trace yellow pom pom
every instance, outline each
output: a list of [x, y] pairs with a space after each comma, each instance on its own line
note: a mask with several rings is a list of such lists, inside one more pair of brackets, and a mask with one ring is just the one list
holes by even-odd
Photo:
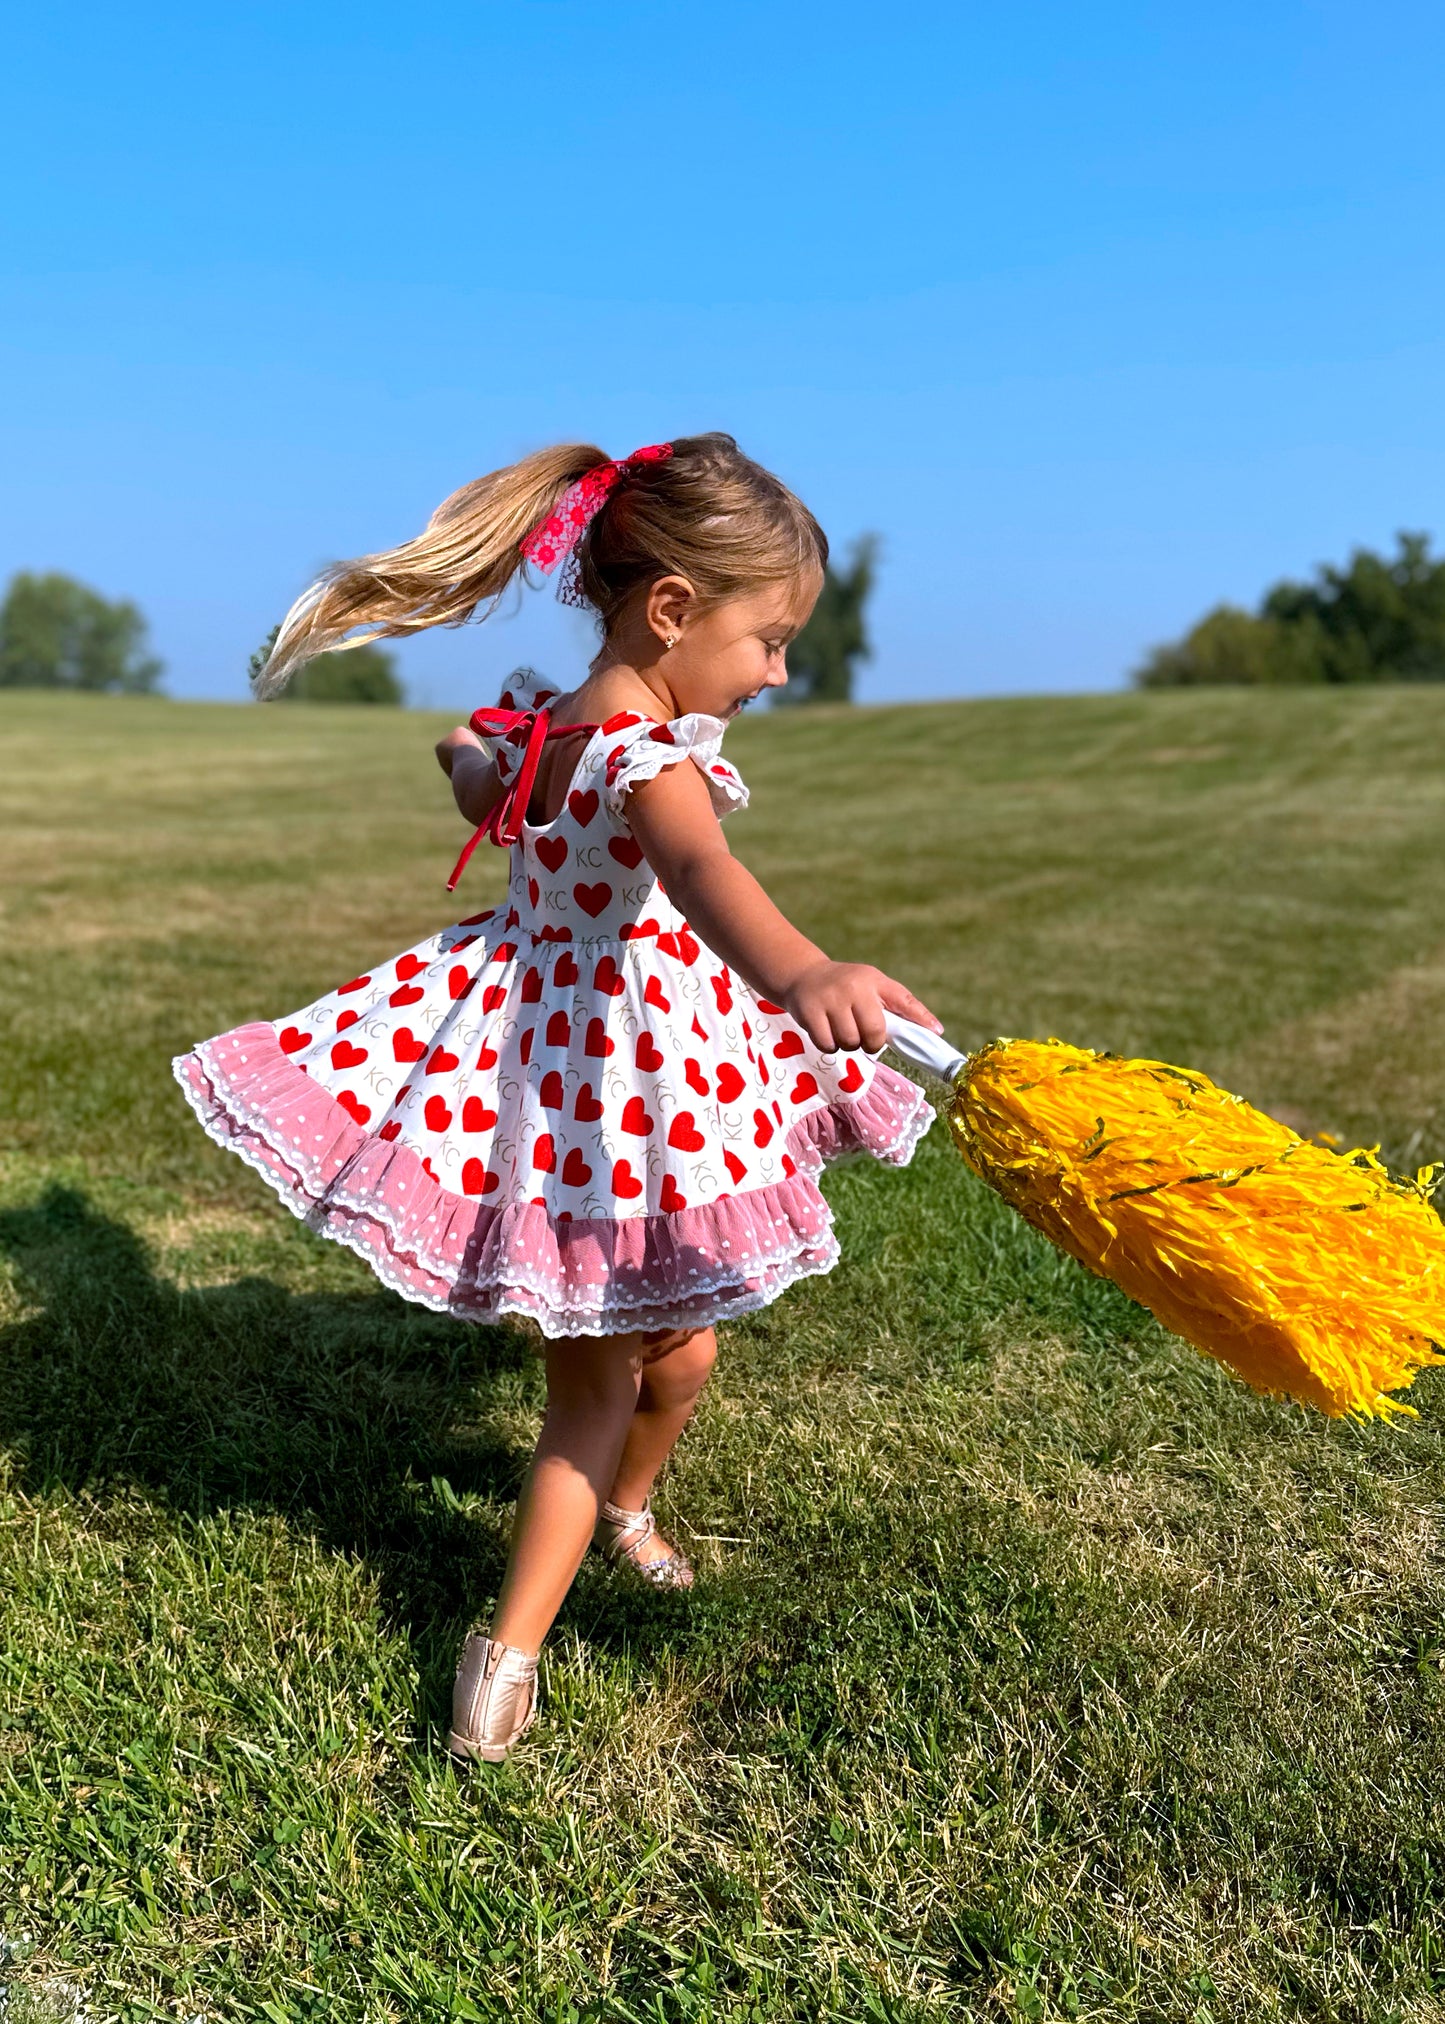
[[1393, 1180], [1372, 1150], [1341, 1154], [1303, 1138], [1204, 1077], [1165, 1064], [1099, 1054], [1054, 1042], [995, 1041], [970, 1059], [949, 1106], [951, 1128], [967, 1163], [1034, 1226], [1093, 1272], [1110, 1278], [1172, 1331], [1231, 1369], [1259, 1392], [1307, 1401], [1333, 1416], [1415, 1413], [1389, 1396], [1425, 1366], [1445, 1362], [1434, 1346], [1445, 1341], [1445, 1227], [1428, 1202], [1437, 1169], [1422, 1169], [1413, 1183]]

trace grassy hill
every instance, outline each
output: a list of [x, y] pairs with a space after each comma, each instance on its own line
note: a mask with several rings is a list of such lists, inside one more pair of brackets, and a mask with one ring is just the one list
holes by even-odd
[[[0, 1982], [82, 1989], [94, 2014], [315, 2018], [782, 2019], [1437, 2020], [1445, 2016], [1442, 1379], [1416, 1383], [1417, 1424], [1354, 1429], [1258, 1400], [1013, 1223], [935, 1134], [906, 1176], [852, 1168], [831, 1180], [846, 1261], [726, 1336], [717, 1374], [659, 1501], [701, 1568], [691, 1599], [636, 1593], [588, 1566], [550, 1645], [539, 1739], [496, 1776], [459, 1776], [438, 1750], [456, 1640], [492, 1596], [541, 1398], [541, 1367], [519, 1333], [457, 1326], [384, 1294], [349, 1254], [311, 1238], [246, 1170], [204, 1140], [169, 1080], [169, 1055], [244, 1018], [277, 1016], [501, 889], [501, 857], [474, 858], [460, 909], [442, 887], [462, 833], [429, 752], [441, 718], [301, 705], [282, 711], [9, 693], [0, 703], [4, 1052], [0, 1099]], [[1108, 696], [774, 716], [728, 734], [755, 805], [729, 826], [734, 846], [808, 933], [905, 976], [967, 1045], [999, 1032], [1060, 1037], [1197, 1065], [1298, 1125], [1381, 1145], [1398, 1164], [1445, 1156], [1445, 694], [1425, 689]]]

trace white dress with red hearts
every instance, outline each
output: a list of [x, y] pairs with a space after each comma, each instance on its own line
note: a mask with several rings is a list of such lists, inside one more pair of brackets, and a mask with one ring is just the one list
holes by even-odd
[[[767, 1305], [796, 1278], [829, 1270], [839, 1254], [830, 1213], [815, 1179], [825, 1164], [856, 1152], [904, 1165], [933, 1116], [918, 1087], [863, 1052], [821, 1054], [783, 1009], [754, 995], [691, 931], [645, 860], [627, 825], [629, 789], [680, 761], [701, 769], [720, 815], [747, 804], [747, 790], [721, 754], [722, 722], [700, 714], [661, 724], [623, 713], [588, 738], [561, 813], [547, 826], [524, 825], [512, 852], [508, 902], [455, 924], [281, 1020], [243, 1025], [176, 1059], [175, 1074], [209, 1134], [253, 1165], [309, 1226], [358, 1250], [387, 1285], [424, 1305], [475, 1319], [529, 1315], [549, 1337], [702, 1326]], [[501, 700], [505, 709], [535, 710], [552, 693], [522, 670]], [[504, 780], [517, 772], [525, 730], [496, 745]]]

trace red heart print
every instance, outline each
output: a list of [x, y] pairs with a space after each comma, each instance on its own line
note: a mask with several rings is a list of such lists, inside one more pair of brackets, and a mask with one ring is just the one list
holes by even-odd
[[570, 942], [572, 938], [572, 929], [567, 926], [554, 926], [549, 923], [536, 932], [535, 939], [544, 942]]
[[529, 1065], [531, 1061], [535, 1028], [529, 1027], [521, 1036], [519, 1048], [519, 1057], [523, 1066]]
[[597, 811], [599, 797], [595, 789], [574, 790], [568, 794], [568, 808], [580, 826], [587, 827]]
[[706, 1045], [708, 1037], [696, 1014], [694, 1014], [691, 1029], [694, 1035]]
[[667, 725], [656, 725], [649, 734], [650, 738], [654, 741], [671, 745], [677, 743], [674, 734]]
[[706, 1143], [704, 1135], [697, 1130], [694, 1115], [687, 1110], [676, 1114], [670, 1124], [667, 1136], [668, 1144], [684, 1151], [693, 1152], [701, 1150]]
[[648, 976], [644, 991], [644, 1002], [655, 1007], [665, 1014], [670, 1013], [671, 1001], [666, 997], [657, 976]]
[[620, 864], [629, 869], [636, 869], [643, 861], [643, 852], [640, 845], [631, 837], [614, 836], [608, 840], [608, 853]]
[[838, 1086], [842, 1093], [851, 1093], [862, 1087], [864, 1080], [863, 1072], [857, 1058], [851, 1058]]
[[684, 926], [678, 933], [679, 953], [683, 962], [689, 966], [695, 963], [700, 953], [700, 945], [696, 937]]
[[638, 1035], [635, 1045], [635, 1061], [638, 1069], [648, 1072], [655, 1072], [663, 1067], [665, 1058], [651, 1034], [645, 1030]]
[[338, 995], [353, 992], [364, 987], [371, 982], [371, 975], [367, 974], [356, 977], [338, 987]]
[[719, 1013], [726, 1014], [732, 1009], [732, 996], [729, 986], [730, 980], [725, 972], [711, 976], [710, 981], [715, 996]]
[[584, 1050], [587, 1055], [602, 1058], [609, 1056], [614, 1052], [615, 1043], [606, 1034], [603, 1019], [594, 1016], [588, 1023]]
[[609, 954], [603, 956], [598, 963], [593, 979], [595, 989], [612, 996], [620, 995], [625, 990], [625, 981], [617, 969], [614, 958]]
[[790, 1178], [796, 1174], [797, 1170], [796, 1164], [789, 1154], [784, 1153], [782, 1160], [782, 1165], [784, 1176]]
[[620, 939], [627, 941], [653, 936], [659, 934], [659, 923], [654, 919], [649, 917], [643, 921], [624, 923], [619, 930]]
[[535, 1142], [533, 1149], [533, 1165], [534, 1169], [550, 1173], [556, 1170], [556, 1161], [554, 1141], [550, 1134], [540, 1134]]
[[485, 987], [482, 999], [482, 1009], [484, 1013], [497, 1009], [506, 1001], [506, 986], [500, 983], [493, 983]]
[[359, 1014], [353, 1010], [346, 1010], [339, 1015], [336, 1024], [336, 1030], [338, 1034], [359, 1022]]
[[785, 1008], [760, 997], [757, 1001], [760, 1010], [772, 1016], [783, 1016]]
[[540, 837], [535, 840], [538, 859], [549, 872], [555, 874], [568, 857], [568, 845], [566, 839], [561, 837], [552, 838]]
[[503, 964], [511, 961], [517, 953], [516, 944], [504, 942], [498, 945], [487, 960], [492, 963]]
[[754, 1059], [760, 1078], [765, 1085], [771, 1081], [771, 1073], [765, 1058], [761, 1056], [754, 1057], [749, 1049], [749, 1058]]
[[571, 1024], [568, 1014], [564, 1011], [557, 1011], [550, 1016], [545, 1031], [545, 1045], [549, 1047], [566, 1047], [570, 1045], [571, 1035]]
[[716, 1075], [718, 1100], [723, 1103], [733, 1103], [742, 1092], [745, 1086], [745, 1079], [733, 1063], [724, 1061], [718, 1067]]
[[499, 1186], [500, 1174], [486, 1170], [481, 1160], [474, 1157], [468, 1159], [463, 1165], [461, 1178], [463, 1191], [469, 1195], [485, 1194], [494, 1191]]
[[622, 711], [615, 714], [603, 723], [601, 728], [604, 733], [611, 734], [619, 730], [641, 723], [643, 719], [636, 712]]
[[393, 1035], [392, 1043], [395, 1059], [400, 1063], [414, 1062], [423, 1058], [427, 1051], [427, 1043], [415, 1037], [409, 1027], [402, 1026]]
[[392, 1120], [381, 1127], [378, 1136], [381, 1140], [389, 1141], [394, 1140], [400, 1135], [401, 1125], [398, 1120]]
[[476, 979], [463, 965], [455, 965], [450, 969], [448, 977], [448, 990], [451, 999], [455, 1001], [466, 997], [473, 989]]
[[634, 1095], [625, 1102], [620, 1121], [621, 1129], [630, 1134], [641, 1137], [649, 1136], [655, 1122], [646, 1109], [641, 1095]]
[[529, 875], [527, 879], [527, 886], [529, 905], [535, 910], [538, 906], [540, 895], [540, 888], [537, 880]]
[[462, 1111], [462, 1129], [470, 1134], [490, 1130], [497, 1122], [497, 1112], [487, 1107], [480, 1097], [472, 1095], [465, 1099]]
[[771, 1103], [771, 1108], [774, 1119], [777, 1124], [781, 1126], [782, 1120], [782, 1112], [780, 1103], [775, 1099]]
[[543, 1108], [559, 1111], [563, 1109], [565, 1100], [562, 1076], [559, 1071], [550, 1070], [542, 1078], [539, 1093], [539, 1102]]
[[432, 1053], [426, 1065], [425, 1074], [453, 1071], [459, 1064], [459, 1056], [439, 1045]]
[[612, 1192], [618, 1199], [635, 1199], [643, 1193], [643, 1182], [634, 1175], [629, 1161], [622, 1157], [614, 1163], [612, 1178]]
[[817, 1096], [819, 1092], [819, 1087], [813, 1075], [805, 1071], [798, 1076], [790, 1093], [790, 1099], [795, 1105]]
[[398, 986], [389, 996], [388, 1003], [397, 1009], [419, 1001], [425, 996], [422, 986], [411, 984]]
[[439, 1182], [439, 1178], [429, 1158], [423, 1158], [422, 1163], [423, 1171], [435, 1182]]
[[671, 1175], [665, 1175], [663, 1181], [659, 1198], [659, 1206], [664, 1213], [679, 1213], [687, 1207], [686, 1198], [678, 1189]]
[[485, 1043], [480, 1048], [477, 1064], [477, 1069], [483, 1071], [495, 1066], [499, 1058], [496, 1050]]
[[735, 1184], [741, 1184], [746, 1177], [747, 1171], [745, 1164], [740, 1158], [729, 1150], [725, 1150], [723, 1155], [724, 1163]]
[[804, 1050], [804, 1042], [800, 1034], [794, 1030], [786, 1031], [772, 1049], [776, 1059], [785, 1059], [802, 1054]]
[[580, 1149], [574, 1146], [568, 1150], [562, 1165], [562, 1180], [567, 1185], [575, 1187], [584, 1187], [592, 1180], [592, 1168], [586, 1161]]
[[363, 1126], [368, 1122], [371, 1114], [370, 1107], [364, 1104], [350, 1091], [343, 1091], [337, 1095], [336, 1100], [354, 1119], [357, 1124]]
[[753, 1142], [761, 1148], [769, 1144], [774, 1132], [773, 1122], [763, 1110], [759, 1109], [754, 1112], [755, 1133]]
[[676, 933], [669, 931], [664, 933], [659, 933], [657, 939], [658, 949], [665, 954], [675, 957], [680, 956], [680, 947]]
[[466, 927], [478, 926], [488, 921], [494, 916], [496, 909], [490, 908], [466, 918], [457, 924]]
[[578, 966], [570, 953], [565, 953], [557, 959], [553, 974], [554, 984], [560, 988], [570, 987], [577, 982], [579, 975]]
[[368, 1058], [369, 1049], [358, 1047], [344, 1038], [335, 1042], [330, 1051], [331, 1064], [335, 1070], [343, 1070], [358, 1066]]
[[397, 959], [395, 967], [397, 977], [400, 982], [407, 982], [426, 969], [427, 964], [414, 954], [408, 953]]
[[476, 942], [478, 938], [474, 935], [466, 935], [450, 944], [446, 953], [453, 955], [458, 954]]
[[577, 1121], [594, 1122], [600, 1119], [604, 1113], [604, 1105], [594, 1097], [591, 1083], [584, 1083], [578, 1091], [574, 1108], [574, 1116]]
[[578, 883], [573, 886], [573, 895], [577, 903], [594, 920], [605, 910], [612, 900], [612, 887], [605, 880], [592, 884]]
[[685, 1078], [689, 1086], [700, 1096], [707, 1097], [711, 1092], [711, 1085], [697, 1060], [689, 1058], [685, 1061]]
[[543, 981], [541, 971], [533, 967], [529, 967], [523, 977], [519, 999], [523, 1003], [534, 1003], [541, 1001]]
[[299, 1051], [309, 1045], [313, 1036], [308, 1032], [303, 1032], [293, 1025], [284, 1028], [278, 1037], [279, 1045], [284, 1053], [289, 1054]]
[[441, 1095], [435, 1094], [428, 1098], [424, 1108], [424, 1117], [427, 1128], [438, 1133], [446, 1131], [452, 1122], [453, 1114]]

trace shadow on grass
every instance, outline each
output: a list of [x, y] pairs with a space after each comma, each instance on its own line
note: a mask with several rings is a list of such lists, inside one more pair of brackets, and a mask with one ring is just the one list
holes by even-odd
[[[292, 1294], [261, 1277], [190, 1292], [157, 1277], [138, 1237], [70, 1189], [55, 1187], [31, 1206], [0, 1212], [0, 1251], [18, 1267], [22, 1300], [34, 1310], [0, 1330], [0, 1441], [14, 1453], [26, 1489], [98, 1493], [122, 1481], [193, 1517], [240, 1508], [271, 1510], [302, 1524], [331, 1549], [360, 1556], [377, 1575], [386, 1619], [409, 1638], [422, 1681], [422, 1717], [436, 1721], [445, 1709], [457, 1644], [466, 1624], [485, 1613], [500, 1578], [510, 1511], [528, 1456], [487, 1426], [495, 1408], [516, 1406], [530, 1352], [521, 1331], [454, 1322], [388, 1294]], [[469, 1495], [500, 1507], [497, 1525], [484, 1526], [455, 1505]]]
[[[53, 1187], [31, 1206], [0, 1212], [0, 1254], [14, 1260], [28, 1313], [0, 1329], [0, 1444], [15, 1454], [20, 1482], [34, 1495], [63, 1488], [103, 1496], [110, 1486], [133, 1485], [180, 1516], [244, 1509], [277, 1512], [334, 1551], [358, 1556], [377, 1577], [384, 1621], [407, 1638], [421, 1684], [417, 1719], [435, 1731], [446, 1715], [457, 1648], [468, 1623], [485, 1618], [500, 1581], [513, 1502], [529, 1457], [526, 1444], [498, 1432], [541, 1386], [521, 1330], [460, 1323], [385, 1292], [294, 1294], [261, 1277], [192, 1291], [158, 1277], [139, 1237], [72, 1189]], [[588, 1555], [558, 1625], [650, 1669], [670, 1650], [738, 1673], [730, 1713], [781, 1710], [805, 1739], [839, 1727], [835, 1681], [813, 1676], [841, 1617], [850, 1620], [852, 1644], [890, 1663], [920, 1638], [908, 1592], [880, 1597], [869, 1636], [856, 1625], [858, 1585], [867, 1566], [911, 1563], [921, 1526], [935, 1547], [943, 1514], [887, 1508], [818, 1560], [818, 1539], [775, 1540], [763, 1567], [742, 1568], [681, 1598], [620, 1577]], [[974, 1560], [976, 1510], [962, 1497], [949, 1518], [949, 1587], [972, 1595], [988, 1568]], [[1030, 1556], [1019, 1538], [1009, 1553], [1026, 1607]], [[746, 1645], [768, 1656], [741, 1669], [727, 1657]], [[460, 1509], [460, 1498], [482, 1499], [490, 1514]]]

